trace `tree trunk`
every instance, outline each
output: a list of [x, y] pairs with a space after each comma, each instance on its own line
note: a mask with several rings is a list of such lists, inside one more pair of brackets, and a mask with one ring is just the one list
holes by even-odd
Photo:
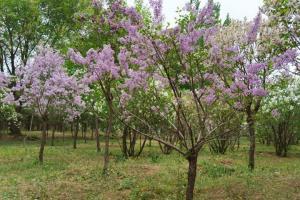
[[123, 154], [126, 159], [128, 158], [127, 149], [127, 140], [128, 128], [129, 127], [125, 126], [123, 131], [122, 140], [122, 148]]
[[104, 159], [103, 174], [107, 174], [108, 167], [109, 163], [109, 145], [110, 135], [112, 130], [112, 126], [113, 114], [112, 102], [108, 102], [109, 106], [109, 110], [108, 125], [107, 129], [105, 133], [105, 146], [104, 155]]
[[197, 159], [198, 153], [194, 153], [187, 158], [187, 159], [189, 163], [188, 176], [188, 182], [186, 190], [186, 200], [192, 200], [193, 198], [194, 189], [196, 177], [197, 171]]
[[94, 128], [92, 128], [91, 131], [91, 140], [93, 140], [94, 136]]
[[46, 127], [46, 143], [49, 135], [49, 124], [47, 122]]
[[137, 152], [136, 157], [139, 157], [143, 151], [144, 148], [147, 140], [147, 137], [145, 137], [143, 142], [141, 144], [142, 138], [141, 134], [140, 137], [140, 149], [138, 153]]
[[247, 121], [249, 137], [250, 146], [249, 147], [249, 155], [248, 168], [252, 171], [254, 170], [255, 164], [255, 131], [253, 115], [251, 112], [248, 112], [247, 115]]
[[95, 128], [96, 142], [96, 146], [97, 152], [100, 152], [101, 150], [100, 146], [99, 133], [99, 120], [97, 116], [95, 119]]
[[77, 147], [77, 140], [79, 129], [79, 121], [77, 118], [76, 123], [76, 125], [74, 134], [73, 147], [75, 150]]
[[44, 149], [46, 142], [46, 136], [47, 122], [45, 121], [43, 121], [43, 127], [41, 141], [40, 149], [39, 154], [39, 161], [41, 165], [43, 163], [43, 159]]
[[65, 141], [65, 132], [64, 127], [62, 127], [63, 139], [63, 145]]
[[85, 123], [84, 128], [84, 142], [87, 143], [87, 134], [86, 136], [87, 132], [87, 125]]
[[54, 126], [52, 131], [51, 142], [51, 146], [54, 146], [54, 141], [56, 129], [56, 126]]
[[71, 134], [73, 138], [74, 136], [74, 122], [72, 122], [71, 125]]
[[81, 126], [81, 139], [84, 139], [84, 123], [82, 123]]
[[148, 146], [151, 147], [152, 147], [152, 139], [149, 139], [149, 143]]
[[32, 128], [34, 115], [33, 114], [31, 115], [30, 124], [29, 131], [32, 131]]

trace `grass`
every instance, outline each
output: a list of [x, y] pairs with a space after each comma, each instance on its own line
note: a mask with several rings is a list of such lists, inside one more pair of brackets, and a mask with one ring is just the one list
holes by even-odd
[[[85, 144], [83, 140], [79, 140], [77, 150], [72, 149], [72, 141], [69, 137], [64, 143], [60, 137], [55, 142], [55, 146], [46, 146], [44, 164], [40, 165], [37, 160], [39, 141], [0, 140], [0, 199], [23, 199], [63, 199], [67, 200], [86, 199], [102, 199], [107, 200], [130, 199], [134, 200], [147, 199], [184, 199], [186, 182], [187, 162], [175, 152], [170, 155], [161, 154], [158, 145], [153, 142], [151, 147], [147, 146], [140, 157], [125, 160], [122, 156], [118, 141], [112, 139], [111, 148], [111, 158], [109, 176], [102, 176], [103, 152], [96, 153], [95, 141], [89, 140]], [[234, 152], [229, 152], [225, 155], [211, 155], [207, 148], [200, 153], [198, 161], [198, 171], [195, 192], [195, 199], [285, 199], [293, 200], [300, 199], [300, 146], [292, 146], [286, 159], [275, 156], [273, 147], [257, 144], [256, 167], [254, 172], [250, 173], [247, 168], [247, 140], [244, 140], [239, 150]]]

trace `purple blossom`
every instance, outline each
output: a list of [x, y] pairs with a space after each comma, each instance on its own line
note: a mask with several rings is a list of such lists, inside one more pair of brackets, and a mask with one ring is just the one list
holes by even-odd
[[205, 73], [204, 75], [204, 79], [212, 81], [213, 83], [217, 83], [218, 82], [218, 78], [217, 74], [213, 73]]
[[137, 11], [134, 7], [131, 7], [127, 8], [126, 6], [125, 10], [125, 14], [129, 16], [133, 19], [138, 22], [142, 21], [142, 17]]
[[120, 67], [124, 69], [124, 70], [127, 75], [129, 67], [127, 59], [129, 56], [129, 52], [125, 49], [121, 49], [119, 55], [118, 53], [118, 58], [120, 65]]
[[251, 90], [252, 94], [252, 95], [262, 97], [267, 96], [267, 94], [268, 94], [266, 90], [262, 88], [254, 88]]
[[204, 35], [204, 30], [191, 30], [193, 31], [186, 33], [188, 34], [182, 34], [179, 39], [181, 51], [185, 54], [185, 53], [189, 53], [193, 51], [194, 51], [195, 46], [197, 43], [200, 37]]
[[133, 37], [137, 35], [138, 33], [138, 27], [137, 25], [133, 25], [130, 21], [126, 20], [128, 21], [124, 21], [120, 23], [121, 28], [122, 27], [128, 32], [129, 36]]
[[214, 59], [217, 63], [222, 60], [221, 59], [220, 57], [222, 56], [221, 53], [221, 49], [218, 45], [214, 44], [213, 43], [211, 50], [210, 49], [211, 59]]
[[271, 115], [275, 118], [278, 118], [280, 115], [280, 111], [279, 113], [278, 109], [274, 109], [271, 111]]
[[122, 5], [122, 0], [115, 0], [111, 5], [112, 14], [113, 14], [118, 11], [119, 11], [123, 8]]
[[236, 92], [237, 90], [246, 91], [248, 88], [246, 84], [242, 81], [238, 81], [234, 82], [231, 86], [231, 88], [230, 86], [232, 92]]
[[4, 73], [0, 72], [0, 91], [1, 89], [6, 87], [8, 82], [7, 78]]
[[75, 63], [79, 64], [84, 65], [86, 64], [86, 60], [84, 58], [79, 52], [75, 52], [74, 49], [69, 49], [68, 51], [68, 55], [71, 60]]
[[120, 106], [124, 108], [127, 103], [132, 97], [132, 96], [125, 92], [122, 92], [121, 96], [120, 97]]
[[130, 70], [128, 74], [129, 76], [125, 82], [125, 83], [121, 85], [121, 88], [127, 88], [131, 93], [134, 89], [139, 88], [143, 88], [145, 91], [147, 88], [147, 79], [149, 75], [150, 74], [144, 71], [136, 71]]
[[[86, 57], [84, 58], [78, 53], [76, 53], [73, 49], [69, 50], [69, 56], [74, 63], [79, 64], [83, 64], [88, 66], [88, 73], [86, 78], [85, 76], [85, 82], [91, 82], [99, 80], [105, 76], [110, 76], [113, 78], [118, 78], [120, 75], [120, 67], [118, 67], [115, 63], [114, 55], [114, 51], [111, 49], [110, 45], [105, 45], [103, 49], [100, 51], [101, 50], [95, 51], [97, 50], [91, 49], [89, 50]], [[88, 80], [90, 77], [90, 81]]]
[[164, 19], [164, 16], [162, 14], [162, 7], [163, 1], [161, 0], [149, 0], [150, 5], [153, 10], [154, 18], [154, 24], [156, 25], [160, 25]]
[[209, 105], [210, 105], [216, 100], [216, 96], [215, 91], [211, 88], [206, 91], [206, 95], [204, 97], [205, 102]]
[[295, 63], [296, 59], [298, 55], [297, 50], [295, 49], [289, 49], [282, 54], [278, 56], [273, 58], [274, 67], [277, 69], [279, 69], [287, 67], [288, 66], [284, 66], [292, 63]]
[[251, 27], [250, 28], [249, 32], [247, 34], [247, 41], [248, 43], [252, 43], [256, 41], [257, 35], [261, 25], [261, 13], [259, 12], [255, 18]]
[[218, 28], [215, 26], [214, 26], [207, 28], [205, 31], [204, 37], [204, 41], [207, 45], [211, 45], [214, 44], [215, 41], [214, 40], [215, 38], [214, 37], [218, 31]]
[[266, 64], [264, 63], [252, 63], [254, 64], [250, 64], [246, 66], [247, 70], [247, 73], [250, 74], [258, 74], [261, 70], [266, 69]]
[[226, 48], [227, 51], [235, 53], [238, 53], [239, 49], [239, 47], [237, 46], [233, 46]]
[[200, 11], [197, 17], [197, 19], [196, 23], [199, 24], [203, 24], [201, 23], [208, 24], [213, 23], [213, 18], [211, 17], [213, 17], [212, 13], [213, 15], [213, 9], [214, 5], [213, 1], [209, 1], [207, 5]]
[[[75, 77], [71, 77], [67, 75], [63, 68], [64, 60], [60, 54], [49, 48], [40, 48], [38, 55], [36, 55], [30, 63], [19, 71], [19, 77], [23, 77], [14, 89], [22, 91], [22, 94], [19, 100], [25, 106], [29, 106], [34, 108], [42, 118], [46, 117], [50, 108], [55, 109], [65, 109], [72, 110], [72, 113], [68, 113], [71, 117], [75, 118], [74, 113], [78, 113], [84, 106], [80, 96], [83, 92], [82, 88]], [[11, 101], [12, 97], [10, 97]]]
[[184, 76], [180, 78], [179, 81], [181, 84], [185, 84], [189, 83], [189, 80], [187, 76]]

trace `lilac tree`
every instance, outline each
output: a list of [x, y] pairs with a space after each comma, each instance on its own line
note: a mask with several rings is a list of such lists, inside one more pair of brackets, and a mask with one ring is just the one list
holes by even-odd
[[[107, 120], [106, 145], [104, 160], [104, 170], [107, 170], [109, 136], [111, 131], [113, 114], [119, 110], [114, 109], [112, 90], [118, 91], [123, 90], [123, 95], [128, 97], [146, 91], [149, 84], [153, 84], [158, 92], [154, 97], [153, 101], [160, 101], [160, 95], [164, 92], [162, 88], [171, 93], [172, 99], [170, 104], [155, 108], [157, 113], [161, 113], [162, 107], [167, 114], [174, 112], [174, 117], [169, 122], [174, 134], [179, 138], [180, 147], [163, 140], [158, 130], [153, 131], [156, 127], [148, 123], [146, 119], [135, 115], [130, 117], [138, 119], [156, 135], [149, 134], [134, 127], [130, 128], [145, 136], [158, 141], [182, 154], [189, 161], [188, 182], [186, 198], [192, 200], [196, 175], [198, 153], [206, 142], [210, 139], [217, 125], [210, 120], [210, 107], [218, 98], [212, 86], [213, 82], [207, 73], [209, 68], [208, 51], [211, 46], [212, 37], [216, 30], [214, 23], [213, 4], [211, 3], [201, 10], [191, 6], [187, 16], [188, 20], [182, 20], [181, 24], [174, 28], [161, 31], [158, 25], [161, 21], [161, 1], [152, 1], [154, 9], [153, 24], [149, 29], [136, 22], [140, 17], [133, 8], [120, 7], [119, 1], [111, 5], [108, 11], [113, 10], [107, 23], [111, 30], [123, 30], [127, 33], [118, 39], [123, 48], [113, 50], [113, 45], [104, 45], [102, 50], [89, 50], [84, 57], [71, 49], [68, 54], [75, 63], [87, 66], [88, 71], [86, 76], [89, 83], [98, 83], [104, 95], [109, 109], [109, 115]], [[114, 18], [116, 9], [127, 17], [121, 21]], [[164, 119], [165, 114], [156, 116]], [[121, 119], [124, 124], [128, 125], [125, 120]]]
[[21, 97], [17, 100], [24, 106], [32, 108], [41, 117], [43, 124], [43, 128], [39, 156], [40, 163], [43, 163], [43, 154], [46, 141], [46, 128], [49, 117], [49, 113], [61, 110], [62, 109], [68, 114], [66, 117], [72, 120], [80, 115], [80, 111], [84, 106], [80, 96], [85, 90], [85, 86], [79, 82], [74, 76], [68, 76], [63, 67], [64, 63], [63, 57], [59, 55], [59, 53], [49, 48], [40, 48], [38, 54], [25, 67], [21, 68], [17, 75], [19, 80], [16, 86], [13, 90], [21, 92]]
[[[130, 98], [124, 98], [129, 102], [134, 100], [136, 96], [154, 86], [156, 92], [151, 99], [152, 103], [148, 104], [143, 104], [144, 109], [160, 101], [166, 91], [171, 97], [171, 101], [162, 105], [157, 104], [152, 108], [153, 112], [149, 118], [141, 113], [125, 112], [127, 118], [133, 118], [145, 124], [150, 130], [151, 134], [148, 133], [135, 127], [130, 127], [143, 135], [170, 147], [185, 157], [189, 163], [188, 178], [188, 182], [186, 192], [186, 199], [193, 199], [193, 193], [195, 184], [197, 169], [197, 161], [198, 155], [204, 144], [213, 138], [213, 133], [220, 125], [213, 122], [211, 118], [211, 108], [218, 99], [218, 95], [214, 88], [214, 77], [210, 72], [209, 52], [212, 51], [212, 39], [217, 30], [215, 26], [214, 9], [214, 4], [211, 2], [202, 9], [197, 9], [193, 5], [189, 5], [188, 14], [180, 21], [178, 26], [164, 30], [159, 29], [162, 27], [154, 23], [151, 30], [138, 30], [135, 26], [127, 27], [129, 34], [122, 38], [121, 41], [125, 48], [123, 55], [131, 55], [125, 57], [123, 66], [135, 66], [128, 69], [123, 86], [125, 92], [124, 96]], [[151, 118], [154, 116], [166, 121], [170, 127], [170, 133], [173, 133], [178, 139], [178, 145], [172, 144], [163, 137], [155, 124], [151, 123]], [[153, 22], [161, 21], [161, 1], [153, 1], [152, 5], [155, 11]]]
[[297, 54], [295, 49], [289, 49], [280, 55], [273, 45], [281, 45], [283, 41], [280, 39], [278, 31], [268, 26], [261, 18], [260, 12], [252, 22], [247, 22], [233, 21], [228, 27], [221, 27], [219, 32], [215, 39], [211, 54], [211, 61], [216, 66], [215, 74], [217, 75], [216, 82], [217, 89], [224, 94], [224, 100], [228, 102], [234, 109], [244, 112], [246, 116], [250, 143], [249, 154], [249, 169], [254, 170], [255, 143], [255, 127], [256, 115], [261, 107], [263, 98], [268, 95], [268, 86], [275, 83], [276, 74], [281, 75], [287, 75], [291, 64], [295, 62]]
[[[108, 169], [109, 159], [109, 139], [112, 132], [115, 109], [114, 109], [116, 102], [114, 98], [116, 91], [121, 82], [122, 76], [128, 70], [128, 66], [124, 65], [124, 57], [126, 60], [126, 55], [123, 54], [125, 51], [120, 49], [120, 44], [119, 39], [128, 33], [133, 32], [128, 27], [136, 29], [136, 28], [141, 26], [141, 17], [134, 8], [125, 6], [125, 2], [122, 0], [102, 2], [97, 1], [93, 1], [95, 13], [91, 18], [92, 31], [85, 37], [94, 37], [98, 39], [94, 43], [98, 45], [96, 50], [92, 48], [86, 53], [85, 57], [71, 48], [68, 53], [71, 60], [76, 64], [86, 66], [86, 75], [84, 79], [87, 84], [92, 85], [94, 84], [96, 88], [100, 88], [102, 94], [105, 99], [105, 103], [108, 109], [108, 115], [106, 120], [107, 126], [105, 133], [104, 164], [103, 169], [103, 173], [106, 174]], [[107, 7], [105, 9], [104, 3]]]
[[112, 131], [114, 110], [113, 107], [113, 100], [112, 89], [116, 81], [119, 76], [119, 67], [115, 63], [114, 56], [114, 52], [108, 44], [102, 51], [98, 51], [91, 49], [87, 54], [86, 58], [83, 57], [78, 53], [71, 49], [69, 51], [69, 55], [71, 60], [76, 63], [85, 65], [89, 68], [85, 78], [85, 82], [89, 84], [95, 83], [99, 84], [99, 86], [105, 98], [106, 103], [109, 111], [108, 110], [107, 127], [105, 137], [105, 143], [104, 162], [103, 173], [107, 173], [109, 158], [109, 141], [110, 135]]

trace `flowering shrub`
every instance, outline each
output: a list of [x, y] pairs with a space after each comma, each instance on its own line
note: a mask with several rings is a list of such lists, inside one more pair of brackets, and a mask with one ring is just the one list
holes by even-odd
[[[12, 104], [19, 104], [25, 107], [32, 108], [41, 118], [43, 122], [43, 128], [40, 152], [39, 157], [40, 162], [43, 162], [43, 154], [46, 137], [46, 128], [50, 112], [59, 113], [63, 110], [65, 114], [64, 117], [71, 120], [79, 116], [81, 111], [84, 107], [84, 103], [81, 99], [81, 95], [86, 89], [85, 85], [81, 83], [75, 78], [67, 75], [63, 68], [64, 61], [63, 57], [53, 50], [53, 49], [41, 47], [37, 55], [25, 66], [17, 72], [17, 84], [7, 92], [5, 99], [6, 102]], [[11, 92], [18, 92], [21, 94], [19, 99], [15, 100]]]
[[270, 95], [264, 100], [264, 104], [261, 112], [259, 116], [258, 133], [262, 140], [270, 140], [273, 142], [276, 152], [277, 156], [287, 156], [288, 146], [296, 142], [300, 137], [299, 132], [300, 128], [298, 120], [300, 116], [300, 78], [295, 78], [279, 87], [274, 88], [270, 93]]

